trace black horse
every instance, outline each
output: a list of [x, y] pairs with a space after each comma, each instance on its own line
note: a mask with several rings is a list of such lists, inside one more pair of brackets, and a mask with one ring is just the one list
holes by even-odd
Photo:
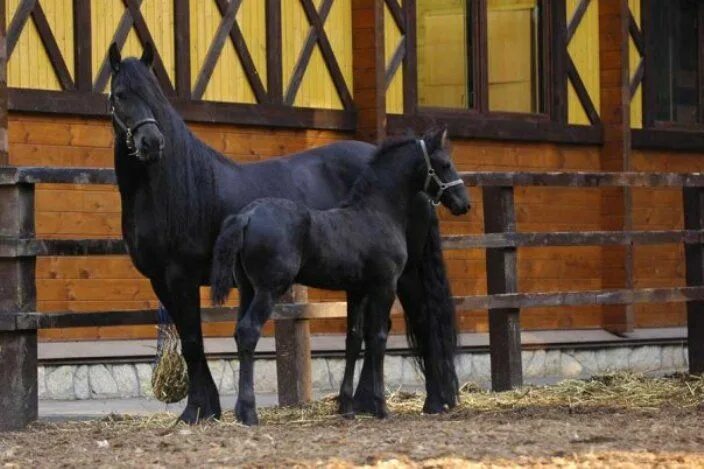
[[[299, 201], [312, 208], [325, 209], [339, 205], [376, 151], [376, 146], [360, 142], [340, 142], [282, 158], [254, 164], [237, 165], [195, 138], [161, 91], [151, 69], [154, 51], [148, 43], [141, 59], [121, 59], [118, 47], [112, 44], [109, 53], [112, 74], [110, 98], [115, 136], [115, 167], [122, 205], [122, 231], [131, 257], [137, 269], [150, 280], [156, 295], [170, 313], [179, 332], [191, 384], [186, 408], [180, 418], [188, 423], [221, 416], [219, 397], [205, 358], [201, 331], [199, 286], [208, 284], [213, 246], [224, 219], [260, 197], [278, 197]], [[430, 202], [417, 203], [408, 231], [410, 257], [405, 272], [399, 280], [397, 293], [405, 310], [409, 340], [425, 375], [427, 394], [424, 410], [429, 413], [439, 412], [456, 402], [458, 386], [454, 365], [456, 345], [456, 327], [454, 309], [444, 268], [436, 216]], [[372, 367], [365, 361], [356, 397], [360, 409], [373, 409]]]
[[340, 412], [349, 417], [354, 416], [353, 379], [355, 363], [361, 347], [362, 336], [357, 328], [362, 324], [366, 358], [372, 367], [373, 414], [380, 418], [388, 416], [384, 393], [383, 366], [391, 307], [395, 298], [398, 280], [403, 272], [408, 258], [406, 232], [412, 213], [410, 209], [417, 194], [433, 189], [435, 202], [441, 202], [457, 216], [466, 213], [470, 207], [467, 192], [446, 151], [446, 132], [418, 140], [412, 139], [383, 144], [339, 207], [322, 211], [310, 209], [301, 203], [279, 198], [262, 198], [245, 207], [240, 214], [228, 216], [214, 247], [211, 281], [212, 297], [215, 304], [223, 304], [231, 288], [233, 271], [240, 293], [241, 306], [235, 334], [240, 362], [239, 391], [235, 414], [238, 420], [248, 425], [257, 424], [253, 382], [254, 351], [264, 324], [270, 317], [276, 302], [295, 282], [308, 286], [346, 292], [348, 304], [348, 342], [345, 373], [340, 394]]

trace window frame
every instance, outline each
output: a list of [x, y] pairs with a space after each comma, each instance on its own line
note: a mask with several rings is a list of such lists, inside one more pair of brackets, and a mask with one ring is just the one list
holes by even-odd
[[603, 127], [600, 121], [591, 125], [569, 125], [567, 117], [567, 92], [568, 86], [567, 63], [567, 31], [566, 6], [564, 0], [540, 0], [541, 18], [540, 70], [538, 74], [541, 85], [543, 111], [538, 113], [526, 113], [503, 111], [493, 111], [489, 110], [488, 61], [488, 36], [487, 32], [488, 0], [468, 0], [467, 23], [471, 24], [470, 61], [476, 65], [470, 71], [475, 95], [472, 101], [474, 107], [460, 108], [449, 108], [420, 105], [417, 100], [417, 65], [415, 0], [405, 0], [409, 39], [404, 70], [404, 114], [387, 114], [388, 128], [393, 132], [400, 132], [410, 127], [418, 130], [439, 121], [447, 125], [452, 135], [468, 138], [486, 138], [523, 141], [545, 141], [581, 144], [603, 144]]
[[643, 37], [643, 53], [642, 57], [644, 68], [642, 83], [642, 128], [632, 128], [633, 147], [639, 149], [663, 149], [689, 151], [701, 151], [704, 147], [704, 2], [697, 2], [698, 39], [697, 66], [697, 114], [698, 122], [694, 124], [687, 124], [670, 121], [655, 120], [655, 98], [656, 84], [650, 79], [652, 75], [653, 61], [648, 59], [652, 54], [652, 50], [659, 46], [658, 41], [649, 26], [650, 22], [651, 2], [659, 0], [641, 0], [641, 33]]

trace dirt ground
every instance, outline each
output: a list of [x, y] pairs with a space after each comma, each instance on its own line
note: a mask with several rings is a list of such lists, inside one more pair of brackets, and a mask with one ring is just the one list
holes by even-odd
[[334, 401], [327, 400], [303, 409], [271, 409], [261, 411], [261, 426], [248, 429], [233, 422], [231, 412], [220, 421], [192, 427], [173, 424], [174, 416], [159, 415], [148, 418], [115, 417], [84, 422], [38, 423], [26, 431], [0, 435], [0, 467], [127, 467], [241, 466], [264, 467], [349, 467], [363, 465], [378, 467], [514, 467], [518, 465], [546, 467], [704, 467], [704, 446], [702, 388], [687, 386], [683, 392], [692, 392], [685, 401], [665, 395], [649, 404], [645, 400], [635, 401], [620, 398], [591, 400], [574, 396], [557, 403], [528, 394], [512, 393], [509, 398], [498, 397], [464, 398], [459, 408], [440, 416], [419, 415], [420, 398], [401, 396], [390, 403], [395, 415], [384, 421], [362, 417], [349, 421], [334, 415]]

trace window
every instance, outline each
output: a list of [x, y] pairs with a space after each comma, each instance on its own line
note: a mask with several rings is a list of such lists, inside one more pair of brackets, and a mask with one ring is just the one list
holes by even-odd
[[700, 44], [699, 18], [702, 2], [694, 0], [653, 1], [649, 14], [651, 19], [648, 34], [652, 35], [656, 46], [649, 50], [653, 97], [651, 110], [654, 121], [674, 123], [687, 126], [702, 122], [701, 105], [698, 94], [701, 85]]
[[[418, 102], [421, 107], [480, 109], [484, 107], [493, 112], [545, 113], [543, 85], [545, 52], [542, 30], [545, 13], [540, 0], [487, 0], [483, 2], [468, 0], [416, 0], [418, 77]], [[486, 86], [480, 87], [481, 73], [485, 74]]]

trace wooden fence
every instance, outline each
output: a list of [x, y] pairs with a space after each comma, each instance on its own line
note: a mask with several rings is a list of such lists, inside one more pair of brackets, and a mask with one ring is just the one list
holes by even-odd
[[[690, 372], [704, 373], [704, 174], [644, 173], [570, 173], [560, 172], [526, 173], [467, 172], [461, 175], [467, 185], [483, 187], [485, 235], [445, 236], [444, 249], [485, 248], [488, 295], [454, 298], [459, 309], [489, 309], [492, 387], [495, 391], [522, 386], [520, 309], [529, 307], [687, 302], [688, 343]], [[36, 313], [35, 261], [37, 256], [70, 256], [127, 254], [123, 241], [102, 239], [36, 240], [34, 226], [34, 187], [36, 183], [115, 184], [114, 171], [106, 169], [17, 168], [0, 167], [0, 371], [0, 431], [21, 428], [37, 418], [37, 329], [156, 324], [155, 310], [78, 313]], [[686, 287], [542, 293], [519, 293], [517, 282], [517, 248], [529, 246], [561, 246], [684, 243], [686, 259]], [[514, 186], [545, 186], [582, 188], [619, 187], [682, 188], [685, 229], [671, 231], [516, 232]], [[343, 317], [346, 311], [345, 303], [307, 303], [304, 289], [297, 288], [275, 309], [278, 383], [280, 403], [287, 404], [310, 400], [311, 390], [309, 319]], [[232, 308], [207, 308], [202, 310], [202, 321], [228, 321], [235, 317]]]

